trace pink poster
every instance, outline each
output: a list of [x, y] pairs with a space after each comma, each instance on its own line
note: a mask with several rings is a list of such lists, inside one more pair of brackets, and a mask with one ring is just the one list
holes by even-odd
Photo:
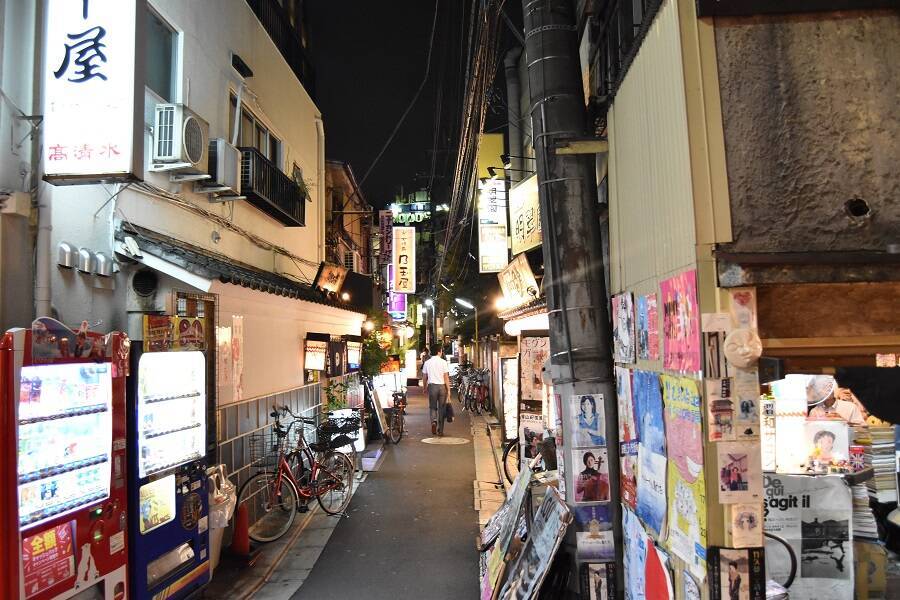
[[664, 368], [684, 372], [696, 372], [701, 369], [700, 330], [696, 283], [696, 271], [690, 270], [660, 282], [660, 286], [663, 315]]

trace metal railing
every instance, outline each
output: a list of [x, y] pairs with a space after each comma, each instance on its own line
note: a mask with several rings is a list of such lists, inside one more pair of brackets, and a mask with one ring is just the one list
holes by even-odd
[[307, 55], [298, 32], [294, 29], [284, 8], [275, 0], [247, 0], [247, 2], [270, 37], [300, 82], [310, 95], [314, 97], [314, 74], [312, 64]]
[[239, 147], [242, 155], [241, 166], [241, 176], [242, 192], [253, 205], [287, 226], [305, 226], [305, 204], [306, 196], [301, 187], [286, 175], [254, 147]]

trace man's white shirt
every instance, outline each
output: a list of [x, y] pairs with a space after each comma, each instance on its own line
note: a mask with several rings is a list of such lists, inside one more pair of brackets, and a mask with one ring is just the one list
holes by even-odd
[[445, 385], [445, 375], [449, 375], [449, 366], [446, 360], [438, 356], [433, 356], [425, 362], [422, 368], [423, 375], [427, 377], [428, 384]]

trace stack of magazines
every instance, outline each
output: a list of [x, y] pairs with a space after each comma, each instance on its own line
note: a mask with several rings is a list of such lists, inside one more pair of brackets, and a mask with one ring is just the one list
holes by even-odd
[[862, 430], [858, 431], [856, 440], [858, 444], [864, 447], [866, 467], [874, 467], [874, 477], [867, 482], [869, 496], [880, 503], [897, 502], [897, 480], [894, 426], [873, 426], [868, 428], [868, 438]]
[[868, 490], [866, 484], [851, 485], [853, 500], [853, 526], [852, 531], [854, 540], [878, 540], [877, 524], [872, 510], [870, 506]]

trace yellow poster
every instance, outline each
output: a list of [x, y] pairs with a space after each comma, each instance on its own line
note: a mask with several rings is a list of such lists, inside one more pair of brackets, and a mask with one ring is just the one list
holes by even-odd
[[702, 580], [706, 573], [706, 555], [707, 533], [701, 399], [697, 382], [689, 378], [663, 375], [661, 379], [663, 389], [664, 413], [668, 459], [667, 475], [668, 531], [666, 545], [669, 550], [687, 563], [692, 573]]

